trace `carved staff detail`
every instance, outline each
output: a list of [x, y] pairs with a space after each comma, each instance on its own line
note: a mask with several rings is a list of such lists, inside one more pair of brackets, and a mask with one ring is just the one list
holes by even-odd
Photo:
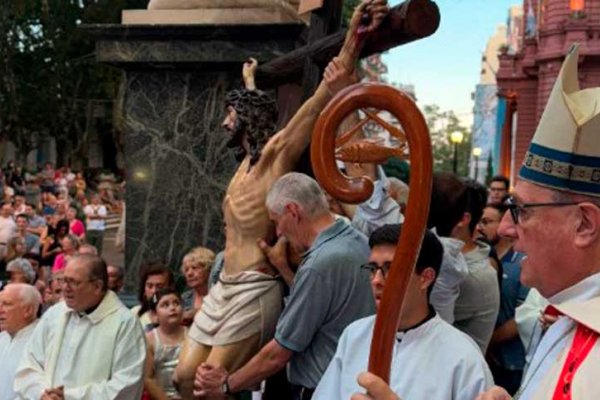
[[[369, 370], [389, 382], [393, 346], [407, 286], [414, 270], [428, 218], [432, 179], [432, 154], [429, 132], [423, 116], [410, 97], [394, 88], [387, 85], [368, 83], [350, 86], [337, 94], [324, 110], [316, 123], [311, 145], [311, 160], [317, 180], [330, 195], [344, 202], [356, 204], [367, 200], [373, 192], [373, 183], [366, 177], [351, 178], [341, 173], [336, 166], [336, 158], [351, 162], [381, 163], [391, 156], [406, 157], [408, 144], [411, 175], [406, 216], [401, 235], [386, 283], [375, 324], [369, 362]], [[382, 146], [371, 140], [350, 141], [353, 135], [365, 126], [368, 121], [378, 123], [400, 142], [400, 146], [396, 148]], [[358, 110], [363, 110], [366, 117], [347, 132], [336, 137], [338, 128], [346, 117]], [[385, 110], [399, 120], [403, 130], [398, 129], [380, 117], [373, 109]]]

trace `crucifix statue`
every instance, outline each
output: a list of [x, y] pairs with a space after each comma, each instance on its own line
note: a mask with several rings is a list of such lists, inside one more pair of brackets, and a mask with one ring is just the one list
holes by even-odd
[[[378, 51], [434, 33], [439, 23], [439, 14], [436, 6], [428, 0], [409, 0], [389, 11], [385, 0], [372, 0], [357, 6], [347, 31], [326, 36], [327, 30], [314, 34], [313, 40], [306, 46], [260, 67], [254, 61], [244, 64], [243, 71], [245, 88], [230, 93], [226, 100], [226, 117], [222, 125], [230, 133], [229, 146], [234, 148], [240, 165], [230, 182], [223, 203], [226, 238], [223, 269], [218, 282], [204, 299], [181, 353], [175, 376], [184, 399], [192, 399], [194, 378], [198, 367], [204, 363], [219, 366], [232, 373], [242, 366], [272, 337], [281, 307], [282, 288], [275, 269], [268, 262], [257, 242], [259, 238], [270, 242], [276, 236], [265, 205], [266, 193], [274, 181], [294, 168], [310, 142], [316, 120], [333, 95], [351, 83], [351, 75], [358, 57], [370, 51]], [[276, 109], [274, 100], [258, 88], [273, 87], [284, 82], [297, 81], [308, 74], [303, 73], [307, 58], [321, 69], [329, 62], [323, 80], [282, 130], [275, 132]]]
[[[223, 203], [226, 239], [223, 271], [218, 282], [204, 299], [181, 353], [175, 375], [184, 399], [192, 399], [193, 382], [197, 367], [205, 362], [222, 367], [231, 373], [242, 366], [272, 337], [281, 305], [282, 287], [275, 270], [269, 263], [256, 241], [260, 238], [270, 241], [276, 236], [265, 205], [267, 191], [278, 178], [292, 170], [309, 143], [316, 119], [333, 94], [346, 86], [359, 54], [359, 35], [365, 35], [377, 28], [389, 10], [385, 0], [374, 0], [356, 7], [346, 38], [337, 58], [330, 64], [324, 80], [284, 128], [275, 133], [275, 103], [265, 93], [255, 88], [254, 80], [255, 62], [245, 63], [243, 71], [246, 88], [230, 93], [226, 99], [227, 113], [222, 126], [230, 133], [229, 146], [236, 149], [236, 156], [240, 164], [227, 189]], [[364, 24], [363, 14], [368, 14], [368, 24]]]

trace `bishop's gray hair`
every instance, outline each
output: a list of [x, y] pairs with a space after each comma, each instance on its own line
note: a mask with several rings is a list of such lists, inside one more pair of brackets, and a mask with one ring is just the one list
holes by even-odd
[[571, 192], [563, 191], [553, 190], [552, 196], [554, 201], [559, 202], [589, 202], [594, 204], [600, 208], [600, 197], [596, 197], [588, 195], [579, 194]]
[[329, 208], [327, 200], [323, 191], [316, 180], [304, 174], [294, 172], [290, 172], [279, 178], [272, 186], [267, 195], [266, 202], [267, 208], [272, 212], [279, 215], [283, 213], [284, 209], [288, 204], [293, 203], [298, 204], [308, 218], [314, 218], [329, 212]]

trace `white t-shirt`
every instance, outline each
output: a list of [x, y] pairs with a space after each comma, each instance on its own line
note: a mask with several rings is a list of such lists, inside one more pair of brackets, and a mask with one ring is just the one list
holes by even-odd
[[[392, 390], [403, 399], [412, 400], [467, 400], [474, 399], [481, 393], [493, 386], [493, 379], [486, 363], [476, 343], [465, 334], [456, 329], [436, 315], [434, 318], [413, 329], [397, 334], [398, 339], [394, 345], [390, 380]], [[357, 375], [367, 370], [370, 347], [374, 327], [375, 315], [354, 322], [347, 327], [340, 338], [335, 355], [315, 391], [312, 400], [350, 399], [353, 393], [365, 391], [357, 384]]]
[[17, 234], [17, 227], [15, 222], [12, 216], [6, 218], [1, 216], [0, 217], [0, 243], [6, 245], [9, 240]]
[[88, 215], [86, 226], [87, 230], [101, 230], [101, 231], [105, 230], [105, 219], [92, 219], [88, 216], [98, 216], [107, 217], [107, 211], [105, 205], [96, 205], [90, 204], [84, 207], [84, 212], [87, 217]]
[[433, 287], [430, 298], [430, 302], [442, 319], [451, 324], [455, 323], [454, 322], [455, 303], [460, 293], [460, 285], [467, 278], [469, 271], [466, 261], [461, 251], [464, 246], [464, 242], [451, 238], [438, 236], [444, 250], [440, 271]]

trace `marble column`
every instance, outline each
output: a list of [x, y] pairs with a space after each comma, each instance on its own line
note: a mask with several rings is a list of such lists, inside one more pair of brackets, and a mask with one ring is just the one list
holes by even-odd
[[221, 204], [224, 192], [236, 166], [232, 153], [226, 147], [227, 136], [220, 126], [224, 114], [223, 99], [227, 91], [241, 85], [241, 64], [251, 56], [263, 63], [293, 50], [302, 29], [301, 24], [273, 24], [252, 26], [168, 25], [129, 26], [123, 25], [90, 25], [83, 27], [96, 38], [96, 54], [98, 61], [124, 69], [125, 77], [119, 100], [125, 127], [125, 161], [127, 173], [126, 280], [133, 286], [137, 280], [139, 267], [149, 261], [164, 261], [174, 270], [178, 269], [183, 255], [192, 247], [202, 245], [217, 251], [222, 249], [223, 237]]

